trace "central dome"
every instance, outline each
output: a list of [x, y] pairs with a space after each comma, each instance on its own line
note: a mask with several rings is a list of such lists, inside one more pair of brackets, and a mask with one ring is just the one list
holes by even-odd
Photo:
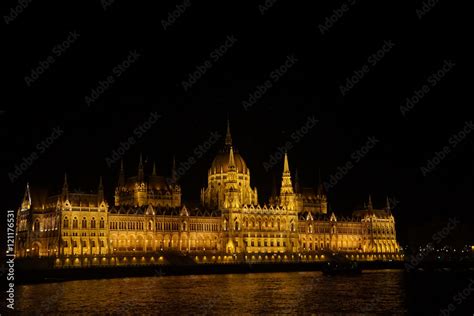
[[[222, 172], [225, 173], [228, 171], [229, 159], [230, 154], [230, 150], [227, 150], [220, 152], [215, 158], [212, 163], [211, 168], [211, 173], [220, 173], [222, 167]], [[239, 173], [243, 173], [246, 174], [247, 172], [247, 167], [245, 162], [241, 155], [238, 152], [234, 151], [234, 159], [236, 167]]]

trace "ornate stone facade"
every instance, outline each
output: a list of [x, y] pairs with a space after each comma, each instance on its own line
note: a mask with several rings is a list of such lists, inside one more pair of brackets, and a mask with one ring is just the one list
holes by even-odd
[[126, 261], [128, 255], [148, 255], [171, 252], [206, 258], [238, 258], [242, 260], [259, 260], [281, 258], [324, 258], [324, 254], [338, 252], [360, 259], [379, 258], [399, 259], [399, 245], [396, 238], [395, 221], [387, 201], [385, 209], [374, 209], [370, 197], [366, 209], [355, 211], [350, 219], [327, 213], [327, 199], [321, 185], [316, 192], [306, 189], [300, 190], [298, 182], [293, 183], [287, 153], [284, 158], [280, 193], [263, 206], [258, 203], [257, 189], [251, 187], [250, 172], [242, 156], [234, 150], [229, 125], [224, 148], [215, 158], [208, 173], [208, 186], [201, 190], [201, 206], [193, 208], [181, 202], [181, 189], [174, 179], [174, 167], [169, 181], [157, 175], [155, 165], [150, 175], [146, 176], [141, 156], [139, 162], [137, 175], [126, 179], [122, 163], [113, 206], [109, 206], [105, 198], [101, 178], [96, 195], [70, 192], [66, 176], [61, 194], [46, 197], [33, 195], [28, 185], [17, 215], [16, 238], [16, 255], [20, 257], [29, 256], [53, 256], [59, 258], [79, 257], [85, 260], [106, 260], [109, 264], [121, 257]]

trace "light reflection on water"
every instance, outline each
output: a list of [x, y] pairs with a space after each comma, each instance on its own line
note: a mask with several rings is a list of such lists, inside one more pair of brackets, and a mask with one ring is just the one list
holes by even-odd
[[406, 313], [403, 271], [366, 271], [360, 276], [325, 276], [318, 272], [304, 272], [187, 276], [174, 276], [97, 280], [75, 281], [60, 283], [17, 286], [16, 292], [16, 309], [20, 312], [52, 315], [57, 314], [153, 314], [210, 315], [275, 314], [314, 314], [352, 313], [356, 314], [377, 313], [383, 314]]

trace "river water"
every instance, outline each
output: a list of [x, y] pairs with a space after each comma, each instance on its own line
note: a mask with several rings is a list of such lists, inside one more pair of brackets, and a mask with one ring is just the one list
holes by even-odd
[[[16, 312], [23, 314], [65, 315], [70, 314], [99, 315], [139, 314], [178, 315], [211, 315], [300, 314], [331, 315], [343, 314], [362, 315], [403, 315], [407, 314], [426, 315], [438, 315], [441, 310], [453, 301], [452, 294], [464, 289], [468, 284], [468, 278], [445, 274], [435, 277], [428, 275], [416, 278], [401, 271], [393, 270], [381, 270], [377, 271], [365, 271], [359, 276], [326, 276], [319, 272], [300, 272], [245, 274], [183, 276], [164, 276], [137, 278], [74, 281], [59, 283], [24, 285], [16, 287]], [[474, 295], [459, 305], [455, 304], [455, 312], [464, 312], [472, 307], [472, 303], [467, 303]]]

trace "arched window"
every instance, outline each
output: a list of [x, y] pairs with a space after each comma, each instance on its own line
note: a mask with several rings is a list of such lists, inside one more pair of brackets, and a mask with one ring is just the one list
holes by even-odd
[[105, 223], [104, 218], [101, 218], [100, 220], [100, 224], [99, 228], [102, 229], [106, 228], [105, 227]]
[[148, 230], [152, 230], [152, 223], [153, 222], [149, 221], [148, 226]]
[[91, 221], [91, 228], [94, 229], [96, 228], [96, 221], [94, 217], [93, 217]]
[[239, 225], [237, 221], [235, 223], [235, 231], [238, 231], [239, 229]]
[[40, 223], [38, 219], [36, 219], [34, 225], [33, 229], [35, 232], [39, 232], [40, 230]]
[[74, 217], [73, 222], [73, 229], [77, 229], [78, 227], [78, 221], [76, 217]]
[[83, 217], [82, 222], [82, 227], [83, 229], [87, 228], [87, 221], [85, 217]]
[[67, 228], [65, 229], [69, 228], [69, 221], [67, 217], [65, 217], [63, 221], [63, 228]]
[[294, 223], [291, 223], [291, 231], [295, 232], [293, 231], [295, 231]]

